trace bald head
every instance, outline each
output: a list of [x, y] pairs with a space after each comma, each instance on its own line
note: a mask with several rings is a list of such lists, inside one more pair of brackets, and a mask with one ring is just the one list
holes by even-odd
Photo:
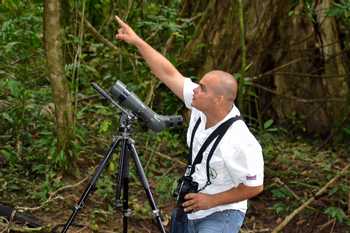
[[226, 100], [232, 102], [236, 99], [237, 91], [238, 87], [236, 79], [230, 74], [226, 72], [218, 70], [214, 70], [214, 71], [209, 72], [204, 76], [208, 76], [211, 78], [215, 79], [215, 83], [214, 81], [212, 87], [216, 94], [224, 96]]

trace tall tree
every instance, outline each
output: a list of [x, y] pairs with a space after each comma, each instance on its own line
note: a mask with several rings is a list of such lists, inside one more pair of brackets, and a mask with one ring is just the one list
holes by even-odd
[[[273, 112], [281, 122], [293, 122], [297, 119], [301, 119], [308, 132], [323, 134], [330, 132], [335, 123], [343, 121], [345, 110], [348, 106], [346, 102], [349, 95], [349, 85], [346, 80], [349, 75], [349, 59], [339, 38], [338, 23], [334, 17], [327, 16], [327, 11], [332, 4], [333, 0], [321, 0], [317, 1], [303, 0], [298, 1], [282, 0], [270, 0], [256, 1], [243, 1], [244, 7], [245, 45], [247, 53], [247, 64], [252, 63], [246, 75], [253, 78], [261, 103], [265, 106], [272, 106]], [[182, 16], [196, 19], [194, 36], [187, 44], [183, 58], [192, 61], [191, 66], [197, 68], [196, 72], [200, 75], [212, 69], [223, 69], [235, 73], [240, 70], [241, 64], [242, 47], [240, 43], [239, 6], [238, 1], [220, 0], [192, 1], [183, 0]], [[252, 104], [251, 100], [246, 104]]]
[[58, 151], [67, 150], [71, 141], [73, 133], [73, 124], [72, 109], [71, 96], [67, 80], [65, 78], [64, 71], [64, 67], [61, 38], [60, 13], [60, 0], [45, 0], [44, 15], [44, 41], [46, 53], [49, 76], [53, 94], [53, 99], [55, 106], [55, 111], [57, 134], [57, 141], [58, 139], [57, 147]]

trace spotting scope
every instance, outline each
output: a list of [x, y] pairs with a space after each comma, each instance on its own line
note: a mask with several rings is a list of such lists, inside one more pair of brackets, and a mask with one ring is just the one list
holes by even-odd
[[182, 116], [176, 115], [169, 116], [161, 115], [156, 113], [142, 102], [133, 92], [129, 91], [125, 85], [119, 80], [111, 87], [110, 91], [112, 98], [116, 101], [122, 106], [128, 109], [140, 119], [146, 123], [147, 127], [154, 131], [158, 132], [166, 128], [174, 127], [180, 125], [183, 121]]

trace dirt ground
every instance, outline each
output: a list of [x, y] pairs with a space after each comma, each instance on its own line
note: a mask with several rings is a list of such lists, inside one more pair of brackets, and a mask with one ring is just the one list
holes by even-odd
[[[121, 209], [111, 210], [105, 203], [95, 199], [93, 194], [87, 202], [78, 214], [75, 220], [77, 224], [73, 224], [68, 231], [70, 233], [116, 233], [123, 232], [123, 219]], [[317, 210], [317, 206], [313, 205], [310, 211], [306, 210], [292, 220], [282, 231], [285, 233], [345, 233], [350, 232], [349, 227], [344, 224], [337, 223], [334, 219], [331, 219], [321, 212]], [[274, 213], [271, 207], [273, 203], [269, 204], [268, 195], [264, 193], [248, 202], [250, 207], [247, 213], [246, 218], [240, 233], [247, 233], [270, 232], [283, 220], [283, 217], [277, 217]], [[82, 187], [63, 194], [66, 199], [54, 201], [46, 208], [33, 212], [32, 215], [45, 225], [49, 225], [53, 232], [61, 232], [63, 225], [69, 218], [72, 212], [72, 208], [78, 201], [83, 190]], [[127, 232], [132, 233], [152, 233], [161, 232], [158, 228], [156, 222], [152, 218], [150, 213], [146, 213], [142, 218], [136, 214], [132, 215], [128, 219]], [[173, 204], [173, 200], [166, 205], [161, 206], [164, 227], [169, 230], [170, 215]], [[28, 229], [25, 231], [9, 231], [12, 232], [35, 232], [33, 227], [33, 231]], [[322, 200], [318, 200], [316, 205], [322, 205]], [[146, 197], [142, 205], [148, 205]], [[130, 203], [131, 207], [134, 204]]]
[[[248, 233], [271, 232], [278, 225], [291, 213], [317, 192], [322, 186], [336, 175], [348, 163], [347, 150], [335, 152], [330, 150], [324, 151], [315, 151], [313, 147], [303, 142], [292, 142], [275, 143], [272, 147], [265, 150], [266, 162], [265, 186], [263, 193], [249, 201], [248, 211], [240, 233]], [[0, 203], [18, 207], [24, 206], [35, 208], [26, 212], [38, 219], [43, 225], [48, 227], [44, 229], [32, 229], [11, 223], [11, 230], [9, 230], [9, 222], [0, 216], [0, 233], [11, 232], [51, 232], [46, 229], [56, 229], [56, 232], [61, 232], [62, 227], [70, 217], [73, 207], [79, 200], [88, 183], [87, 178], [82, 182], [82, 176], [90, 177], [95, 165], [91, 164], [80, 164], [81, 169], [80, 176], [65, 177], [64, 184], [70, 184], [66, 188], [51, 194], [52, 198], [43, 203], [33, 201], [33, 190], [43, 189], [35, 186], [36, 182], [28, 179], [27, 172], [20, 175], [11, 173], [12, 170], [0, 169]], [[349, 184], [349, 171], [341, 178], [322, 195], [318, 196], [311, 204], [296, 215], [280, 232], [287, 233], [350, 233], [350, 226], [343, 221], [336, 221], [344, 217], [324, 213], [328, 207], [340, 207], [334, 209], [343, 211], [348, 214], [346, 207], [348, 202]], [[120, 209], [114, 209], [114, 198], [108, 195], [104, 196], [96, 191], [90, 195], [85, 204], [75, 219], [76, 224], [69, 229], [68, 233], [118, 233], [123, 232], [123, 218]], [[148, 201], [141, 185], [136, 181], [131, 184], [128, 194], [130, 206], [132, 213], [128, 220], [127, 232], [148, 233], [155, 233], [160, 232], [152, 217]], [[169, 229], [170, 214], [174, 204], [174, 199], [171, 194], [171, 188], [165, 185], [165, 192], [157, 194], [157, 187], [161, 184], [155, 180], [162, 172], [158, 169], [159, 174], [151, 176], [153, 180], [149, 180], [154, 198], [162, 214], [164, 226]]]

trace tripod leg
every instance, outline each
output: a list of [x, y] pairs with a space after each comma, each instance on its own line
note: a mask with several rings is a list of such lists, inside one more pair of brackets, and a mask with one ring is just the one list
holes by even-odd
[[[127, 233], [128, 225], [128, 217], [131, 215], [128, 203], [128, 199], [129, 179], [129, 167], [128, 160], [129, 160], [128, 156], [130, 152], [129, 151], [127, 147], [127, 139], [125, 138], [123, 139], [122, 140], [122, 144], [120, 156], [119, 161], [119, 170], [117, 178], [116, 193], [116, 207], [122, 207], [123, 217], [123, 233]], [[123, 194], [123, 198], [121, 203], [121, 194]]]
[[116, 186], [115, 202], [115, 206], [118, 208], [122, 207], [121, 196], [124, 179], [126, 173], [125, 172], [125, 163], [127, 163], [127, 157], [126, 144], [126, 140], [124, 139], [122, 139], [121, 146], [121, 150], [119, 160], [119, 170], [117, 171]]
[[139, 176], [141, 182], [143, 186], [152, 209], [153, 215], [156, 220], [157, 223], [159, 228], [162, 233], [166, 233], [164, 226], [161, 220], [160, 213], [159, 209], [157, 207], [150, 189], [150, 187], [143, 168], [138, 155], [135, 147], [133, 143], [128, 143], [129, 149], [134, 161], [135, 161], [137, 172]]
[[91, 179], [88, 185], [81, 196], [79, 202], [74, 206], [73, 211], [73, 212], [70, 217], [67, 221], [61, 233], [66, 233], [71, 224], [73, 223], [74, 219], [80, 210], [84, 205], [85, 201], [95, 186], [98, 179], [104, 169], [112, 156], [113, 153], [119, 141], [119, 138], [114, 138], [112, 143], [105, 155], [103, 159], [100, 163], [96, 170], [94, 175]]

